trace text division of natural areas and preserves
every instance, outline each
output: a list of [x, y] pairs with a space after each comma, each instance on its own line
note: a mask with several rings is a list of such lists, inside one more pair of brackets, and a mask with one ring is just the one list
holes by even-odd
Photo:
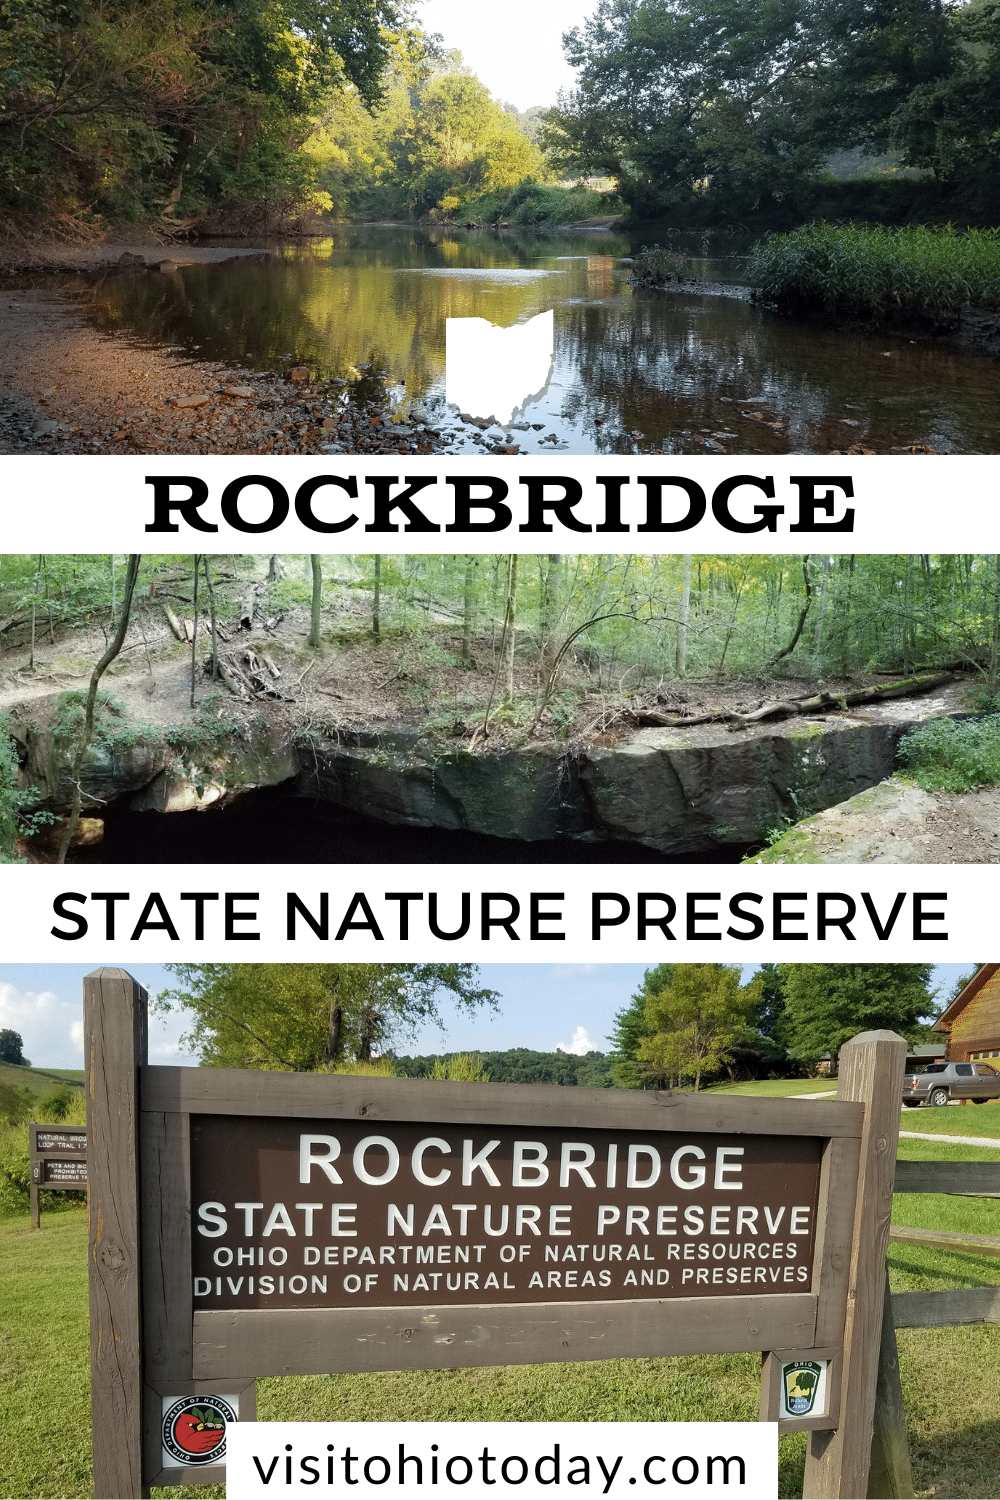
[[375, 1134], [366, 1124], [307, 1121], [258, 1120], [214, 1115], [191, 1119], [194, 1306], [212, 1309], [286, 1307], [401, 1307], [428, 1299], [443, 1305], [624, 1300], [803, 1290], [811, 1281], [821, 1154], [818, 1138], [644, 1134], [591, 1130], [462, 1129], [395, 1125]]

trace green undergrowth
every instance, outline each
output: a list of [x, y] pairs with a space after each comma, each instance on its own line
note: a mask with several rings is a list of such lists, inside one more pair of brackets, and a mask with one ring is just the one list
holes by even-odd
[[618, 214], [624, 211], [624, 204], [616, 194], [601, 193], [582, 186], [567, 188], [549, 184], [540, 184], [529, 179], [512, 189], [500, 189], [463, 202], [458, 214], [464, 223], [492, 223], [503, 220], [511, 224], [540, 227], [574, 223], [584, 219]]
[[[188, 719], [176, 725], [156, 725], [130, 718], [124, 703], [112, 693], [99, 692], [95, 710], [93, 743], [111, 748], [127, 748], [140, 744], [166, 744], [175, 749], [226, 747], [233, 735], [242, 732], [238, 722], [219, 711], [227, 702], [226, 694], [212, 693], [200, 701]], [[58, 744], [70, 750], [76, 745], [83, 728], [87, 695], [85, 690], [71, 689], [59, 695], [57, 713], [53, 726], [53, 734]]]
[[786, 234], [768, 236], [752, 250], [745, 273], [755, 299], [792, 313], [820, 312], [833, 317], [856, 317], [875, 322], [912, 319], [928, 321], [953, 318], [965, 303], [1000, 307], [1000, 231], [919, 225], [894, 228], [820, 222], [807, 224]]
[[899, 756], [909, 777], [926, 790], [956, 793], [1000, 782], [1000, 714], [976, 720], [935, 719], [908, 732], [900, 741]]

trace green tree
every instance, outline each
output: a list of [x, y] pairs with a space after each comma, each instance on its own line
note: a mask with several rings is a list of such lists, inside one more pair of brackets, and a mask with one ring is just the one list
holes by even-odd
[[396, 59], [388, 81], [384, 103], [368, 113], [349, 92], [336, 106], [327, 123], [307, 149], [322, 162], [318, 182], [352, 214], [392, 211], [413, 216], [448, 217], [471, 197], [515, 186], [526, 179], [547, 176], [546, 161], [512, 116], [489, 93], [453, 52], [435, 65], [426, 55], [413, 52]]
[[622, 196], [642, 215], [679, 205], [724, 207], [728, 214], [764, 209], [796, 193], [832, 150], [863, 143], [885, 148], [892, 117], [914, 90], [948, 74], [952, 54], [940, 0], [766, 0], [754, 6], [739, 0], [600, 0], [590, 20], [564, 37], [566, 55], [578, 71], [578, 84], [547, 117], [541, 141], [554, 156], [575, 169], [609, 169], [620, 178]]
[[428, 1021], [441, 1024], [440, 1002], [446, 997], [471, 1014], [483, 1006], [496, 1008], [497, 993], [478, 984], [478, 968], [473, 964], [441, 963], [429, 964], [168, 964], [178, 983], [158, 996], [153, 1008], [188, 1011], [194, 1019], [184, 1041], [210, 1066], [309, 1071], [334, 1067], [342, 1060], [368, 1061], [395, 1036], [407, 1034]]
[[0, 1031], [0, 1063], [21, 1066], [30, 1066], [29, 1061], [23, 1055], [23, 1043], [21, 1035], [12, 1029], [3, 1027]]
[[131, 217], [195, 207], [223, 195], [267, 200], [308, 188], [308, 163], [299, 150], [338, 92], [350, 87], [365, 104], [375, 104], [389, 59], [412, 31], [397, 0], [150, 0], [49, 0], [0, 0], [0, 209], [100, 213]]
[[1000, 0], [975, 0], [942, 18], [951, 66], [918, 83], [897, 105], [889, 121], [889, 139], [908, 165], [931, 170], [943, 183], [988, 182], [1000, 163]]
[[785, 992], [789, 1054], [811, 1064], [829, 1052], [835, 1066], [842, 1045], [859, 1032], [882, 1029], [897, 1031], [912, 1044], [928, 1033], [923, 1019], [934, 1014], [934, 996], [930, 988], [932, 965], [913, 963], [855, 964], [846, 963], [826, 964], [793, 963], [780, 966]]
[[542, 142], [562, 160], [584, 168], [606, 167], [620, 177], [622, 195], [639, 211], [688, 201], [696, 191], [727, 198], [730, 213], [786, 192], [821, 161], [823, 147], [810, 130], [810, 84], [821, 55], [802, 0], [770, 0], [754, 7], [732, 0], [600, 0], [593, 17], [563, 38], [567, 57], [579, 71], [579, 85], [550, 116]]
[[646, 1021], [650, 1031], [639, 1045], [637, 1062], [660, 1086], [678, 1079], [694, 1078], [695, 1091], [699, 1090], [703, 1074], [716, 1072], [723, 1065], [733, 1045], [743, 1036], [759, 999], [759, 982], [741, 985], [739, 965], [685, 964], [673, 966], [668, 985], [657, 987], [644, 980]]
[[812, 13], [812, 23], [822, 48], [824, 67], [816, 80], [816, 114], [827, 141], [844, 146], [863, 144], [881, 151], [889, 145], [893, 117], [914, 91], [949, 73], [953, 65], [953, 43], [946, 5], [940, 0], [819, 0]]
[[611, 1076], [616, 1086], [626, 1088], [642, 1088], [648, 1080], [648, 1075], [639, 1063], [639, 1050], [642, 1043], [650, 1034], [651, 1029], [646, 1010], [647, 994], [669, 987], [675, 965], [661, 964], [645, 973], [642, 987], [634, 994], [628, 1005], [616, 1013], [610, 1032], [611, 1049], [609, 1055]]

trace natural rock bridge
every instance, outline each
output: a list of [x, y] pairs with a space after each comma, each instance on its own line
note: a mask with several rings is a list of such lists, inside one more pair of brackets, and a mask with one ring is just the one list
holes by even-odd
[[[543, 841], [577, 844], [633, 845], [666, 858], [717, 857], [727, 848], [734, 859], [801, 817], [835, 805], [880, 782], [894, 770], [900, 736], [913, 724], [957, 706], [947, 694], [923, 697], [747, 728], [705, 723], [693, 728], [646, 727], [611, 742], [569, 752], [552, 745], [491, 752], [439, 747], [412, 730], [294, 738], [266, 725], [209, 747], [123, 737], [93, 748], [84, 771], [85, 813], [109, 820], [122, 813], [207, 814], [262, 788], [280, 788], [283, 804], [334, 810], [351, 820], [374, 819], [399, 827], [484, 835], [528, 844]], [[24, 784], [37, 787], [43, 807], [63, 815], [72, 798], [67, 761], [48, 730], [16, 726]], [[210, 857], [224, 860], [226, 850], [216, 847]]]

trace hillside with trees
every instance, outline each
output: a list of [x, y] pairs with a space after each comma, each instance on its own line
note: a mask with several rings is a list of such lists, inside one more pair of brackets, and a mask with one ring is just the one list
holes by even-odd
[[19, 227], [58, 226], [63, 234], [97, 232], [107, 225], [158, 222], [165, 230], [222, 233], [294, 232], [313, 228], [318, 215], [417, 217], [432, 211], [445, 218], [468, 197], [552, 175], [530, 134], [537, 133], [537, 116], [505, 109], [440, 41], [421, 32], [407, 4], [391, 0], [278, 0], [264, 7], [242, 0], [151, 0], [93, 0], [37, 6], [32, 0], [3, 0], [0, 10], [0, 220]]
[[532, 123], [496, 102], [455, 52], [434, 60], [404, 53], [388, 68], [381, 105], [372, 111], [358, 91], [343, 91], [333, 103], [328, 121], [305, 142], [305, 154], [314, 166], [318, 189], [328, 196], [331, 212], [343, 219], [461, 218], [464, 206], [486, 195], [511, 190], [524, 181], [544, 180], [552, 174], [547, 162], [526, 131]]
[[[564, 40], [580, 82], [554, 109], [520, 111], [493, 99], [440, 38], [424, 34], [406, 0], [277, 0], [263, 8], [246, 0], [103, 0], [2, 0], [0, 7], [0, 219], [20, 228], [43, 225], [77, 235], [125, 223], [159, 223], [180, 232], [301, 232], [323, 215], [451, 218], [473, 201], [472, 217], [515, 213], [511, 192], [529, 192], [560, 174], [616, 177], [634, 220], [685, 223], [796, 222], [812, 216], [943, 217], [945, 208], [992, 223], [1000, 127], [1000, 0], [942, 6], [938, 0], [826, 0], [753, 7], [731, 0], [596, 0], [592, 14]], [[834, 182], [826, 164], [854, 152], [884, 172], [881, 181]]]

